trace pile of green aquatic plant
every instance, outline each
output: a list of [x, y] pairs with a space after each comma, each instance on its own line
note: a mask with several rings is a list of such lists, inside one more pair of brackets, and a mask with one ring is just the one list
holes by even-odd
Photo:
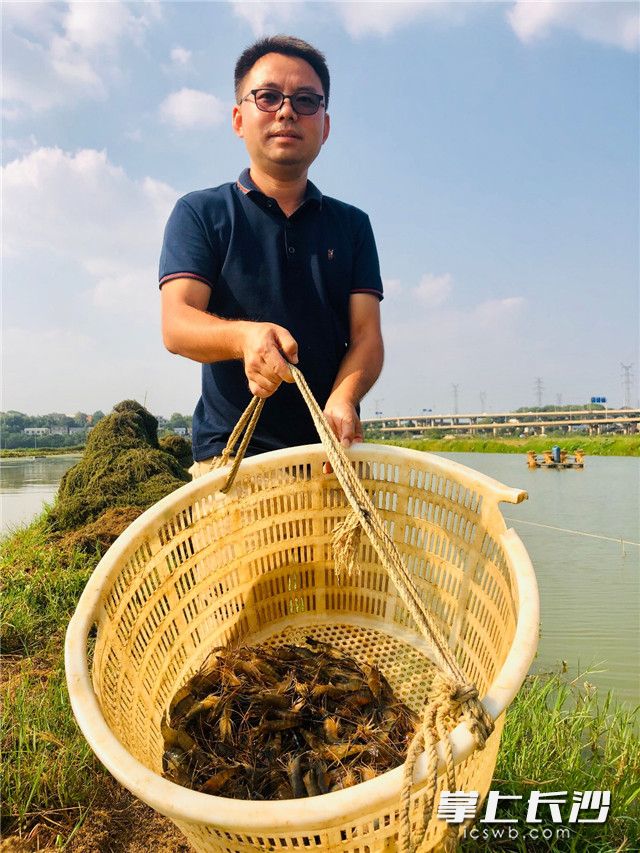
[[75, 531], [88, 524], [97, 522], [104, 513], [115, 508], [131, 508], [143, 511], [189, 480], [189, 475], [174, 453], [160, 446], [157, 434], [158, 421], [144, 407], [135, 401], [127, 400], [115, 405], [113, 412], [99, 422], [90, 434], [81, 461], [66, 472], [61, 482], [56, 502], [49, 516], [50, 527], [57, 532]]
[[167, 435], [160, 439], [159, 443], [161, 448], [175, 456], [182, 466], [187, 469], [193, 464], [192, 447], [191, 442], [179, 435], [174, 434]]

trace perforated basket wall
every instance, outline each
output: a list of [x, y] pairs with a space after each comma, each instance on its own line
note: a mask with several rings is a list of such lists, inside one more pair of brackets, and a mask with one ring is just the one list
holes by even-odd
[[[361, 574], [336, 581], [330, 548], [331, 531], [347, 511], [346, 499], [334, 476], [323, 474], [321, 445], [273, 453], [245, 461], [229, 495], [219, 494], [225, 473], [216, 472], [178, 490], [138, 519], [105, 556], [86, 589], [67, 634], [67, 674], [74, 712], [93, 749], [116, 777], [142, 799], [173, 819], [197, 851], [240, 851], [306, 849], [348, 851], [394, 850], [397, 841], [400, 768], [354, 788], [304, 800], [249, 804], [188, 791], [161, 778], [162, 741], [159, 722], [177, 689], [193, 674], [209, 651], [217, 645], [269, 641], [275, 644], [310, 634], [338, 645], [361, 660], [375, 661], [401, 697], [418, 711], [426, 699], [434, 669], [425, 643], [367, 541], [360, 546]], [[527, 495], [444, 459], [398, 448], [363, 445], [350, 452], [352, 462], [381, 514], [415, 584], [498, 724], [484, 751], [477, 751], [464, 725], [453, 733], [459, 788], [485, 795], [491, 783], [506, 707], [524, 679], [537, 643], [537, 592], [529, 560], [515, 533], [507, 530], [497, 504], [501, 500], [517, 502]], [[86, 668], [87, 635], [94, 621], [98, 627], [92, 670], [93, 692]], [[432, 820], [424, 850], [436, 846], [446, 825]], [[413, 802], [414, 819], [422, 808], [422, 783], [417, 782]]]

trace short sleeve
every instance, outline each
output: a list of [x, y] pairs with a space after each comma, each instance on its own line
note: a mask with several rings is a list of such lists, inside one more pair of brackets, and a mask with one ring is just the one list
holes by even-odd
[[165, 229], [159, 267], [159, 280], [160, 286], [173, 279], [185, 277], [202, 281], [211, 287], [217, 282], [219, 266], [219, 252], [212, 235], [205, 226], [203, 219], [186, 198], [180, 198], [176, 204], [170, 216]]
[[369, 217], [359, 210], [359, 219], [355, 233], [354, 266], [351, 293], [370, 293], [377, 296], [381, 301], [383, 298], [383, 289], [378, 256], [375, 240]]

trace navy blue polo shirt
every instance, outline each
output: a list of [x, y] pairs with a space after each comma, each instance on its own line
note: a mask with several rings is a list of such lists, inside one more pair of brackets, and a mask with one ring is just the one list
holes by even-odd
[[[352, 206], [324, 195], [309, 181], [302, 205], [288, 218], [275, 200], [262, 193], [252, 181], [247, 168], [236, 182], [187, 194], [178, 201], [166, 225], [160, 263], [160, 287], [176, 278], [195, 278], [212, 288], [207, 311], [223, 318], [275, 323], [286, 328], [298, 343], [299, 366], [321, 407], [325, 405], [349, 341], [349, 298], [352, 293], [371, 293], [382, 299], [382, 284], [373, 232], [367, 214]], [[193, 416], [193, 452], [196, 461], [220, 454], [232, 430], [251, 397], [242, 361], [234, 360], [202, 365], [202, 394]], [[252, 454], [319, 441], [317, 433], [297, 386], [283, 383], [266, 402], [247, 453]]]

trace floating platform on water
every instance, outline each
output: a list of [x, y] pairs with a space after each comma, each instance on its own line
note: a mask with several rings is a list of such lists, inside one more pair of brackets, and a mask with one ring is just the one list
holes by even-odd
[[554, 452], [554, 450], [544, 451], [542, 456], [537, 455], [535, 451], [527, 451], [527, 463], [529, 468], [554, 468], [558, 469], [571, 468], [584, 468], [584, 460], [585, 456], [584, 451], [577, 449], [573, 455], [568, 454], [566, 450], [561, 450]]

